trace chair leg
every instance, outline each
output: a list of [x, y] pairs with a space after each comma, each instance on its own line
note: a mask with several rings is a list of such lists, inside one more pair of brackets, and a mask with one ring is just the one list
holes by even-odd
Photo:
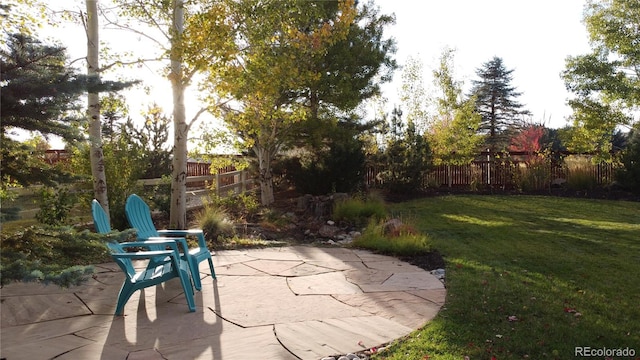
[[191, 287], [191, 282], [187, 279], [189, 279], [189, 273], [185, 271], [180, 270], [179, 273], [180, 280], [182, 285], [187, 302], [188, 306], [190, 312], [195, 312], [195, 302], [193, 293], [193, 289]]
[[125, 282], [121, 288], [118, 297], [117, 304], [114, 316], [119, 316], [123, 315], [124, 307], [132, 295], [135, 290], [130, 283]]
[[199, 272], [199, 266], [198, 262], [196, 258], [192, 256], [191, 255], [188, 259], [189, 266], [191, 274], [192, 279], [194, 284], [194, 288], [199, 291], [202, 289], [202, 285]]
[[209, 268], [210, 266], [211, 275], [213, 279], [216, 279], [216, 275], [215, 272], [214, 267], [211, 256], [208, 257]]

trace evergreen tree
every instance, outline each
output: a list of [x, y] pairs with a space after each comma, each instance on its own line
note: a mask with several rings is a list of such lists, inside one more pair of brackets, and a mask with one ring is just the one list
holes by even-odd
[[47, 45], [31, 37], [20, 34], [8, 36], [6, 49], [0, 50], [0, 68], [2, 83], [0, 95], [0, 123], [2, 147], [0, 171], [3, 177], [3, 189], [7, 181], [15, 181], [22, 185], [40, 182], [49, 183], [55, 181], [60, 173], [53, 172], [53, 168], [40, 161], [33, 148], [24, 143], [20, 143], [7, 135], [18, 129], [39, 133], [44, 136], [55, 135], [70, 141], [82, 139], [81, 128], [82, 121], [80, 97], [89, 90], [98, 91], [119, 90], [129, 85], [128, 83], [102, 82], [95, 78], [76, 73], [75, 69], [68, 67], [65, 48], [55, 45]]
[[390, 127], [390, 133], [384, 155], [384, 159], [388, 170], [381, 174], [383, 182], [383, 186], [390, 191], [396, 193], [412, 193], [422, 190], [423, 180], [425, 174], [431, 165], [431, 151], [429, 145], [424, 136], [419, 133], [414, 122], [408, 119], [406, 126], [402, 120], [403, 113], [400, 108], [395, 107], [392, 112]]
[[501, 58], [495, 57], [475, 71], [480, 80], [474, 80], [471, 95], [476, 97], [476, 111], [481, 114], [482, 119], [479, 131], [487, 135], [487, 144], [491, 150], [498, 150], [507, 146], [509, 137], [505, 132], [509, 128], [517, 127], [523, 116], [531, 113], [522, 109], [524, 105], [516, 101], [517, 97], [521, 95], [511, 83], [513, 70], [509, 70], [505, 67]]
[[80, 96], [86, 91], [87, 79], [66, 66], [66, 53], [64, 48], [54, 45], [46, 45], [33, 38], [17, 34], [10, 37], [7, 50], [3, 51], [0, 59], [2, 79], [1, 106], [2, 125], [3, 134], [14, 127], [30, 131], [35, 131], [45, 134], [57, 135], [67, 140], [78, 139], [80, 135], [76, 126], [80, 119], [76, 116], [81, 107], [78, 101]]
[[[391, 80], [393, 71], [398, 67], [393, 57], [396, 51], [394, 38], [384, 38], [384, 31], [387, 26], [396, 23], [393, 15], [380, 14], [380, 9], [371, 1], [358, 3], [356, 15], [345, 38], [337, 41], [329, 47], [324, 55], [316, 58], [311, 66], [318, 75], [317, 80], [310, 82], [309, 88], [303, 90], [303, 96], [308, 98], [307, 103], [311, 110], [311, 118], [319, 116], [318, 111], [323, 109], [330, 111], [335, 110], [348, 111], [353, 109], [369, 98], [380, 93], [380, 85]], [[328, 1], [318, 3], [324, 7], [326, 13], [325, 18], [333, 18], [340, 10], [336, 2]]]
[[630, 132], [628, 136], [627, 145], [623, 153], [621, 160], [623, 167], [619, 169], [616, 174], [616, 179], [627, 189], [636, 193], [640, 193], [640, 125], [638, 123]]

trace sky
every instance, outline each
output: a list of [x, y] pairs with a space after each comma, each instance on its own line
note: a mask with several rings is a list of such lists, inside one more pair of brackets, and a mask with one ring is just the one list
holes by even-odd
[[[389, 28], [388, 34], [396, 39], [398, 48], [396, 59], [401, 66], [408, 57], [420, 59], [425, 67], [425, 87], [431, 86], [431, 72], [436, 66], [443, 48], [448, 47], [456, 49], [454, 64], [455, 76], [465, 84], [465, 90], [469, 90], [472, 79], [477, 79], [476, 70], [495, 56], [501, 57], [507, 69], [514, 69], [512, 83], [522, 95], [518, 99], [533, 115], [532, 120], [537, 123], [544, 122], [546, 126], [557, 128], [565, 126], [571, 111], [565, 102], [570, 97], [559, 74], [564, 70], [566, 57], [589, 53], [588, 35], [582, 20], [584, 0], [542, 0], [530, 1], [498, 0], [414, 0], [374, 0], [384, 14], [395, 13], [396, 25]], [[397, 91], [400, 87], [401, 70], [396, 72], [393, 83], [385, 86], [385, 95], [392, 100], [397, 98]]]
[[[585, 0], [548, 0], [526, 1], [502, 0], [374, 0], [384, 14], [395, 14], [397, 23], [384, 30], [387, 35], [395, 38], [397, 43], [396, 61], [402, 66], [409, 57], [420, 59], [423, 64], [425, 88], [431, 87], [431, 72], [437, 65], [438, 59], [445, 47], [456, 49], [454, 64], [455, 78], [463, 81], [465, 92], [469, 90], [477, 69], [495, 56], [501, 57], [506, 68], [514, 70], [512, 83], [521, 94], [518, 100], [533, 114], [532, 121], [556, 128], [567, 125], [566, 118], [572, 113], [566, 102], [569, 95], [560, 77], [567, 56], [584, 54], [590, 51], [587, 32], [582, 22], [582, 14]], [[166, 114], [171, 115], [171, 91], [169, 82], [144, 65], [130, 72], [130, 76], [144, 80], [145, 85], [152, 85], [152, 92], [148, 95], [139, 90], [127, 96], [133, 119], [153, 101], [163, 105]], [[86, 53], [86, 40], [82, 28], [78, 24], [56, 28], [50, 35], [57, 38], [67, 47], [71, 59], [84, 57]], [[119, 50], [125, 45], [126, 50], [140, 52], [145, 41], [134, 35], [102, 30], [100, 39], [110, 41], [112, 49]], [[398, 100], [402, 70], [397, 69], [393, 82], [383, 86], [383, 96], [389, 99], [389, 113]], [[198, 111], [199, 107], [193, 99], [197, 96], [194, 86], [190, 86], [187, 95], [187, 119]], [[64, 5], [80, 10], [84, 2], [77, 0], [72, 0]]]

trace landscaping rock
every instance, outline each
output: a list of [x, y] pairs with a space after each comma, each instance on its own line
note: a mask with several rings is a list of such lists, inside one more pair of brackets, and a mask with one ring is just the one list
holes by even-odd
[[441, 268], [437, 268], [439, 269], [432, 270], [429, 272], [433, 275], [438, 279], [444, 282], [445, 276], [445, 269]]
[[332, 195], [333, 204], [345, 201], [349, 199], [349, 195], [346, 193], [336, 193]]
[[319, 228], [318, 233], [321, 237], [328, 238], [333, 238], [338, 233], [340, 229], [338, 227], [331, 225], [323, 225]]
[[310, 209], [314, 196], [309, 194], [307, 194], [298, 198], [297, 203], [297, 210], [301, 212], [306, 212]]
[[328, 195], [315, 196], [308, 194], [302, 196], [297, 199], [297, 212], [313, 218], [320, 219], [328, 217], [330, 215], [334, 205], [337, 202], [343, 201], [349, 198], [348, 194], [342, 193], [337, 193], [327, 196]]
[[385, 235], [399, 231], [403, 224], [401, 220], [396, 218], [395, 218], [388, 220], [383, 226], [383, 230]]

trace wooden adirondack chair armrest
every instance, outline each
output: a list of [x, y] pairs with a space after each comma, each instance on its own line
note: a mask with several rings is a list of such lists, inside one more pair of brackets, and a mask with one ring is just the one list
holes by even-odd
[[146, 240], [146, 241], [155, 244], [164, 243], [162, 242], [172, 241], [180, 245], [181, 248], [184, 253], [188, 253], [189, 252], [189, 248], [185, 237], [173, 237], [169, 238], [165, 237], [151, 237]]
[[175, 259], [176, 255], [173, 250], [158, 250], [156, 251], [143, 251], [132, 253], [114, 253], [110, 254], [115, 258], [140, 259], [144, 259], [157, 257], [162, 256], [169, 256]]

